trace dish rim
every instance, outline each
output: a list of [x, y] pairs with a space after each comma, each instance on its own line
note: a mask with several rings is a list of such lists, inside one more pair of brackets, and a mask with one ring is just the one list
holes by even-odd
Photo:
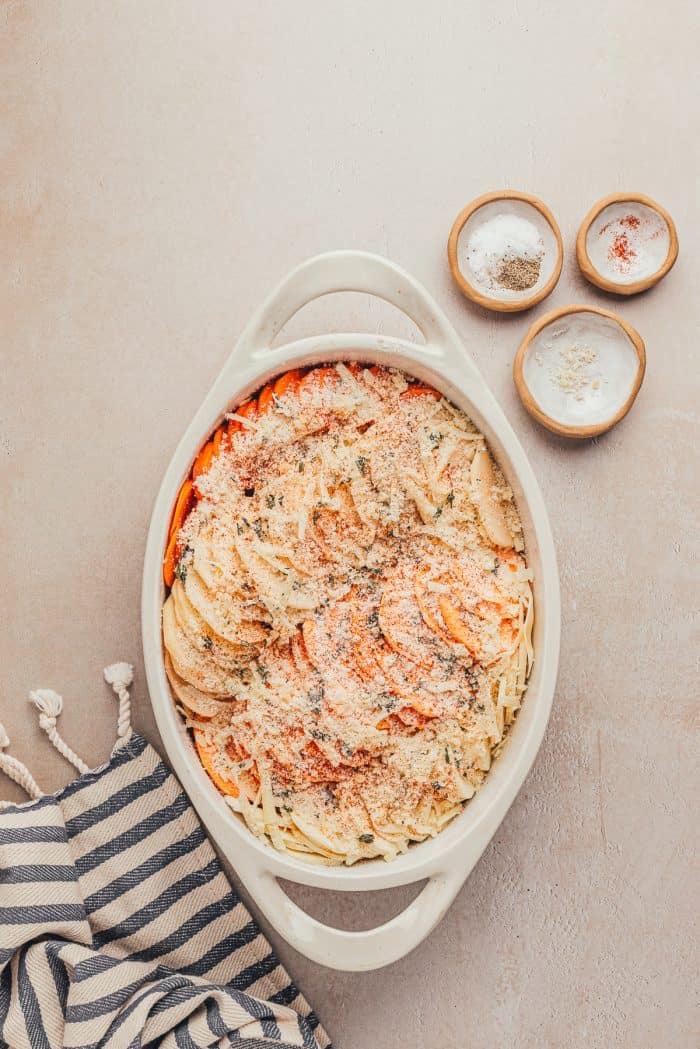
[[[576, 257], [579, 268], [584, 277], [593, 285], [607, 292], [624, 296], [634, 295], [649, 289], [665, 277], [677, 260], [679, 249], [678, 235], [674, 221], [667, 209], [645, 194], [621, 192], [610, 194], [602, 198], [593, 205], [583, 219], [576, 238]], [[648, 276], [633, 282], [625, 283], [617, 282], [606, 277], [595, 267], [589, 256], [586, 242], [589, 229], [604, 209], [616, 203], [634, 203], [641, 204], [658, 213], [666, 224], [669, 231], [669, 246], [666, 258], [660, 268]]]
[[[540, 198], [524, 192], [512, 190], [501, 190], [486, 193], [466, 205], [455, 219], [448, 238], [447, 251], [449, 264], [453, 279], [464, 295], [477, 304], [494, 312], [520, 312], [530, 308], [549, 296], [558, 283], [563, 265], [563, 240], [559, 226], [552, 212]], [[500, 200], [518, 200], [529, 204], [542, 214], [554, 233], [557, 244], [557, 254], [554, 269], [548, 281], [535, 293], [527, 298], [516, 300], [502, 300], [488, 296], [479, 291], [464, 275], [459, 265], [458, 254], [459, 237], [464, 227], [473, 214], [486, 205]]]
[[[614, 312], [601, 307], [584, 304], [574, 304], [552, 309], [533, 322], [520, 344], [513, 363], [513, 380], [522, 403], [531, 416], [544, 427], [559, 436], [583, 440], [597, 436], [610, 430], [626, 416], [632, 407], [644, 379], [646, 368], [646, 353], [644, 340], [638, 331], [623, 318]], [[557, 320], [578, 313], [591, 313], [610, 319], [621, 327], [633, 346], [637, 357], [637, 370], [631, 392], [619, 410], [607, 420], [596, 424], [576, 426], [564, 424], [554, 419], [543, 410], [532, 394], [524, 376], [523, 365], [526, 352], [533, 339], [545, 328]]]
[[[275, 929], [306, 956], [333, 968], [356, 971], [376, 968], [394, 961], [415, 947], [439, 921], [508, 811], [538, 753], [549, 718], [557, 676], [560, 633], [560, 598], [555, 549], [545, 505], [529, 461], [506, 418], [458, 336], [434, 301], [414, 278], [384, 258], [359, 251], [339, 251], [312, 258], [287, 275], [253, 317], [180, 440], [166, 470], [154, 506], [145, 552], [142, 594], [142, 632], [144, 660], [153, 710], [168, 757], [215, 842], [233, 865], [246, 890]], [[198, 761], [165, 677], [160, 621], [163, 600], [162, 559], [173, 502], [198, 449], [232, 405], [239, 403], [271, 377], [291, 366], [352, 359], [398, 367], [435, 386], [473, 418], [513, 486], [524, 529], [529, 562], [534, 568], [536, 661], [523, 705], [505, 747], [476, 796], [441, 833], [388, 863], [377, 857], [349, 867], [320, 867], [278, 852], [260, 840], [232, 813]], [[336, 291], [360, 291], [390, 301], [418, 325], [426, 344], [376, 334], [327, 332], [271, 348], [272, 341], [284, 324], [308, 301]], [[276, 882], [280, 877], [296, 883], [344, 891], [363, 891], [396, 887], [428, 878], [420, 894], [399, 915], [375, 929], [354, 933], [323, 925], [292, 902]]]

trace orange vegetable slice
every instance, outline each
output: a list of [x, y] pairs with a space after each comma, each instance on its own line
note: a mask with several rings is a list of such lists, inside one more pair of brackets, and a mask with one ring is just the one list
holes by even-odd
[[301, 380], [300, 387], [303, 390], [312, 390], [320, 388], [327, 384], [335, 384], [341, 380], [335, 368], [331, 367], [319, 367], [313, 369]]
[[214, 455], [214, 441], [209, 441], [201, 450], [198, 455], [193, 466], [192, 473], [192, 481], [203, 475], [207, 473], [211, 465]]
[[460, 615], [458, 607], [446, 596], [439, 596], [438, 605], [443, 619], [450, 633], [456, 641], [466, 646], [474, 658], [478, 659], [481, 654], [481, 645], [478, 633], [465, 622]]
[[404, 726], [415, 729], [421, 729], [430, 719], [437, 715], [431, 714], [426, 715], [412, 706], [405, 706], [396, 713], [390, 714], [387, 718], [383, 718], [374, 726], [381, 731], [388, 731], [393, 726]]
[[[258, 413], [258, 405], [256, 399], [252, 399], [235, 409], [235, 414], [240, 416], [254, 420]], [[238, 419], [231, 419], [228, 424], [228, 431], [230, 438], [236, 433], [246, 429]]]
[[345, 365], [351, 373], [356, 376], [367, 370], [373, 375], [376, 376], [381, 372], [382, 368], [377, 365], [370, 365], [359, 362], [352, 362]]
[[454, 639], [438, 620], [436, 612], [430, 604], [427, 586], [431, 573], [429, 567], [422, 567], [417, 571], [415, 587], [416, 600], [423, 619], [430, 630], [448, 643], [452, 643]]
[[302, 372], [298, 369], [293, 369], [286, 372], [275, 381], [273, 391], [277, 397], [281, 397], [287, 394], [294, 394], [298, 389], [302, 379]]
[[257, 404], [258, 414], [264, 414], [274, 405], [274, 392], [272, 384], [267, 384], [262, 390], [258, 397]]
[[442, 399], [442, 394], [436, 390], [428, 386], [419, 384], [409, 386], [400, 396], [400, 399], [412, 399], [419, 396], [430, 396], [437, 400]]
[[174, 581], [180, 550], [179, 533], [188, 515], [196, 503], [196, 494], [191, 480], [187, 479], [179, 491], [171, 519], [163, 565], [163, 577], [166, 587], [171, 588]]
[[169, 538], [181, 529], [186, 519], [196, 500], [196, 496], [193, 487], [192, 482], [189, 478], [184, 483], [179, 491], [171, 519], [168, 535]]
[[209, 744], [203, 732], [195, 728], [193, 732], [195, 746], [202, 766], [214, 784], [221, 793], [234, 797], [239, 796], [239, 790], [233, 781], [225, 778], [215, 771], [212, 764], [215, 748]]
[[177, 565], [179, 558], [179, 535], [178, 530], [174, 530], [169, 538], [163, 563], [163, 577], [166, 587], [171, 588], [174, 582]]
[[220, 426], [216, 431], [212, 439], [213, 446], [213, 457], [218, 456], [221, 450], [222, 441], [226, 430], [226, 426]]
[[392, 588], [388, 584], [379, 603], [379, 622], [384, 636], [390, 648], [409, 665], [401, 668], [407, 672], [410, 667], [418, 665], [427, 669], [432, 668], [434, 660], [420, 650], [425, 647], [419, 643], [423, 640], [416, 636], [416, 630], [407, 629], [407, 625], [412, 622], [417, 604], [414, 594], [403, 592], [398, 588]]

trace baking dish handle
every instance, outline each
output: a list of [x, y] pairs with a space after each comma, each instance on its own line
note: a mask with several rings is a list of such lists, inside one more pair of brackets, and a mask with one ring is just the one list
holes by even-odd
[[382, 925], [363, 931], [348, 931], [327, 926], [308, 914], [290, 899], [269, 871], [260, 871], [255, 881], [253, 895], [256, 903], [270, 922], [296, 950], [317, 963], [336, 970], [357, 972], [373, 970], [397, 961], [416, 947], [435, 927], [444, 915], [463, 883], [464, 874], [441, 873], [432, 875], [415, 899], [400, 913]]
[[371, 253], [353, 250], [340, 250], [312, 257], [288, 274], [271, 293], [243, 332], [220, 378], [250, 360], [258, 360], [269, 351], [276, 336], [286, 323], [305, 305], [327, 294], [346, 291], [361, 292], [378, 297], [395, 306], [415, 323], [425, 340], [425, 345], [405, 342], [416, 352], [439, 358], [443, 356], [448, 347], [459, 356], [481, 382], [480, 374], [445, 315], [422, 285], [403, 269], [384, 257]]

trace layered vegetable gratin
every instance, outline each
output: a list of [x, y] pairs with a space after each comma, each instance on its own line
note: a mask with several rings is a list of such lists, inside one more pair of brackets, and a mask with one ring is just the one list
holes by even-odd
[[165, 664], [174, 697], [192, 733], [200, 761], [217, 788], [252, 831], [278, 849], [321, 862], [339, 864], [377, 856], [389, 859], [442, 830], [479, 788], [521, 702], [532, 663], [533, 602], [520, 522], [511, 492], [474, 423], [436, 391], [395, 370], [343, 363], [287, 372], [229, 415], [200, 453], [176, 501], [164, 563], [167, 596], [162, 610]]

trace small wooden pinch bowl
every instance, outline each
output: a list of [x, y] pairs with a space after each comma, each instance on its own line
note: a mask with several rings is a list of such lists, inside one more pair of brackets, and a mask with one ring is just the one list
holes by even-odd
[[[656, 284], [668, 273], [677, 259], [679, 247], [676, 227], [668, 211], [649, 197], [639, 193], [617, 193], [604, 197], [593, 206], [584, 219], [577, 235], [576, 246], [577, 262], [582, 273], [589, 282], [606, 291], [627, 296], [644, 291]], [[642, 232], [642, 242], [633, 252], [627, 271], [617, 265], [612, 247], [615, 229], [622, 238], [630, 218]]]
[[621, 317], [608, 310], [588, 305], [572, 305], [547, 312], [531, 326], [517, 352], [513, 367], [514, 382], [524, 407], [543, 426], [560, 436], [577, 439], [587, 439], [603, 433], [615, 426], [630, 410], [643, 381], [646, 365], [645, 344], [639, 333]]
[[[522, 192], [507, 189], [488, 193], [474, 200], [461, 211], [454, 222], [448, 240], [447, 250], [450, 269], [455, 283], [468, 299], [487, 309], [500, 312], [514, 312], [528, 309], [546, 298], [557, 284], [563, 266], [563, 245], [560, 229], [551, 211], [538, 197]], [[527, 219], [537, 227], [544, 245], [540, 274], [533, 287], [522, 291], [516, 291], [505, 288], [494, 291], [481, 287], [470, 267], [466, 254], [466, 235], [484, 221], [500, 213], [506, 213]]]

